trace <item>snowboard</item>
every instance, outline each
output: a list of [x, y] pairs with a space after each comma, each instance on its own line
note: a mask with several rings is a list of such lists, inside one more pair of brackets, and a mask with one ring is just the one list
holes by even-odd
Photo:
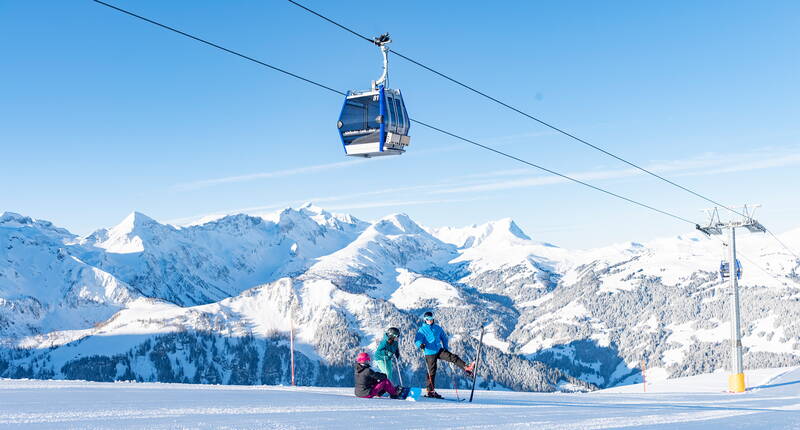
[[413, 388], [408, 388], [409, 391], [407, 395], [406, 400], [411, 401], [419, 401], [422, 394], [423, 389], [418, 387], [411, 387]]
[[399, 399], [402, 400], [407, 400], [409, 396], [412, 389], [408, 387], [402, 387], [399, 394]]

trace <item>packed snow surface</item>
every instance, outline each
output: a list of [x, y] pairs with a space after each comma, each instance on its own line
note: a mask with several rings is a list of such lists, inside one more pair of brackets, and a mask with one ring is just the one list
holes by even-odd
[[[641, 384], [582, 394], [555, 394], [496, 391], [478, 391], [473, 403], [422, 399], [418, 402], [355, 398], [350, 388], [252, 386], [223, 386], [141, 383], [94, 383], [73, 381], [0, 380], [0, 428], [42, 429], [57, 428], [112, 429], [134, 428], [143, 429], [342, 429], [365, 428], [404, 429], [494, 429], [546, 428], [551, 429], [659, 428], [734, 428], [786, 429], [800, 427], [800, 367], [759, 370], [748, 372], [751, 388], [743, 394], [724, 394], [727, 374], [717, 373], [658, 382], [645, 393]], [[455, 398], [455, 392], [443, 390], [445, 397]]]

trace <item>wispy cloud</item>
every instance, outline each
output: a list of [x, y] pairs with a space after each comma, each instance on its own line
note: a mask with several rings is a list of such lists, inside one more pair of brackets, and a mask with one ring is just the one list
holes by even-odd
[[800, 164], [800, 153], [796, 154], [787, 154], [780, 156], [762, 159], [748, 158], [742, 159], [732, 163], [724, 163], [725, 167], [721, 167], [692, 172], [686, 172], [676, 175], [677, 176], [715, 175], [720, 174], [740, 172], [765, 169], [773, 168], [786, 167]]
[[[375, 159], [359, 159], [330, 163], [248, 174], [198, 180], [174, 184], [170, 188], [175, 191], [187, 191], [211, 187], [226, 184], [248, 182], [258, 180], [284, 177], [352, 167], [367, 162], [376, 162], [382, 158]], [[507, 144], [524, 140], [555, 135], [557, 133], [550, 131], [541, 131], [494, 137], [487, 140], [487, 143], [491, 143], [495, 146], [503, 146]], [[448, 144], [442, 146], [411, 152], [408, 156], [428, 155], [432, 153], [453, 151], [463, 149], [463, 144]], [[530, 171], [522, 168], [511, 171], [481, 173], [467, 176], [477, 178], [488, 176], [510, 176], [527, 173]], [[318, 202], [321, 199], [313, 199]]]
[[515, 143], [521, 141], [527, 142], [531, 139], [546, 137], [557, 136], [560, 134], [554, 131], [546, 130], [544, 131], [530, 132], [494, 137], [487, 140], [487, 143], [495, 143], [502, 144]]
[[[473, 194], [511, 189], [554, 185], [570, 182], [562, 177], [539, 174], [534, 169], [514, 169], [476, 173], [471, 175], [446, 178], [438, 183], [387, 188], [338, 195], [314, 196], [272, 204], [221, 211], [215, 213], [172, 220], [172, 224], [180, 225], [239, 213], [262, 214], [268, 211], [298, 206], [307, 202], [319, 204], [330, 210], [346, 210], [385, 207], [393, 207], [470, 201], [480, 199]], [[800, 146], [758, 148], [752, 151], [733, 154], [706, 153], [684, 159], [654, 161], [644, 166], [649, 170], [672, 177], [712, 175], [754, 170], [784, 167], [800, 164]], [[595, 170], [567, 172], [570, 177], [589, 182], [637, 177], [646, 174], [635, 168]], [[306, 171], [314, 171], [362, 162], [358, 160], [268, 173], [276, 176], [302, 173]], [[438, 195], [472, 193], [469, 199], [448, 199], [434, 198]], [[373, 200], [383, 196], [391, 196], [388, 200]]]
[[474, 197], [472, 198], [450, 199], [438, 199], [416, 200], [402, 200], [374, 201], [361, 203], [343, 204], [330, 206], [326, 206], [326, 209], [333, 210], [358, 209], [388, 207], [404, 207], [418, 205], [443, 204], [447, 203], [466, 202], [482, 200], [484, 198]]
[[[685, 159], [653, 162], [642, 167], [657, 174], [669, 174], [673, 177], [694, 176], [708, 176], [720, 174], [784, 167], [800, 164], [800, 146], [777, 148], [771, 147], [749, 152], [730, 154], [720, 154], [708, 153]], [[463, 178], [485, 179], [473, 184], [429, 191], [433, 194], [443, 194], [493, 191], [561, 184], [571, 181], [564, 178], [550, 175], [534, 174], [532, 169], [511, 169], [474, 174]], [[610, 170], [595, 170], [564, 173], [568, 176], [586, 182], [642, 176], [647, 175], [640, 170], [633, 168]]]
[[[509, 180], [495, 181], [476, 184], [459, 187], [451, 187], [446, 189], [431, 191], [431, 194], [442, 194], [495, 191], [518, 188], [523, 188], [559, 184], [572, 182], [562, 177], [549, 175], [549, 176], [538, 175], [531, 177]], [[572, 172], [565, 174], [580, 181], [595, 181], [627, 177], [641, 174], [641, 172], [635, 169], [622, 169], [620, 170], [594, 171], [582, 172]]]
[[242, 175], [208, 179], [176, 184], [171, 188], [178, 191], [184, 191], [214, 186], [224, 184], [245, 182], [262, 179], [274, 178], [290, 176], [351, 167], [366, 162], [366, 159], [358, 159], [339, 162], [279, 170]]

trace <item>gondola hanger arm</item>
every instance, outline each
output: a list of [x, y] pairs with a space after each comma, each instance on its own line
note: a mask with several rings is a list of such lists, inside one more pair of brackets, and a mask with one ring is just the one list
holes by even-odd
[[383, 58], [383, 72], [379, 79], [372, 82], [372, 89], [375, 90], [381, 85], [387, 88], [388, 84], [388, 54], [389, 48], [386, 44], [391, 43], [391, 39], [388, 33], [385, 33], [373, 39], [373, 43], [378, 46], [381, 51]]

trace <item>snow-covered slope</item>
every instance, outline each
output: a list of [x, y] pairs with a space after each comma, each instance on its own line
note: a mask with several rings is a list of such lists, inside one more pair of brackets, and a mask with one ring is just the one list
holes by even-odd
[[125, 281], [146, 296], [160, 298], [181, 305], [190, 305], [215, 302], [234, 295], [259, 284], [302, 272], [318, 257], [329, 254], [348, 245], [366, 228], [366, 223], [351, 217], [338, 217], [313, 206], [307, 205], [297, 210], [287, 209], [266, 218], [243, 215], [228, 216], [205, 224], [179, 228], [161, 224], [142, 214], [134, 212], [118, 225], [110, 229], [99, 230], [81, 241], [85, 248], [81, 255], [87, 261]]
[[[183, 227], [163, 224], [135, 212], [118, 225], [80, 238], [47, 222], [8, 213], [0, 216], [0, 342], [12, 348], [0, 350], [0, 376], [222, 383], [284, 383], [288, 381], [288, 333], [292, 322], [296, 329], [299, 377], [303, 384], [346, 385], [351, 377], [348, 365], [357, 351], [374, 349], [384, 328], [394, 324], [405, 333], [401, 345], [407, 377], [424, 379], [424, 370], [410, 339], [421, 313], [432, 309], [452, 337], [451, 349], [468, 358], [474, 354], [481, 323], [487, 321], [484, 386], [549, 391], [568, 383], [589, 387], [572, 376], [602, 387], [639, 382], [639, 362], [646, 360], [651, 380], [723, 369], [727, 360], [728, 292], [716, 273], [722, 253], [721, 242], [694, 233], [642, 243], [629, 242], [592, 250], [569, 250], [531, 239], [510, 219], [464, 228], [423, 228], [401, 213], [369, 223], [307, 205], [265, 216], [233, 215]], [[800, 262], [774, 242], [755, 235], [742, 235], [738, 245], [743, 261], [742, 297], [746, 368], [800, 364], [800, 276]], [[800, 229], [780, 235], [783, 242], [800, 249]]]
[[455, 247], [444, 243], [433, 237], [404, 214], [395, 214], [379, 220], [365, 230], [347, 246], [332, 254], [319, 258], [303, 277], [312, 278], [329, 279], [342, 289], [356, 293], [365, 293], [378, 298], [388, 298], [399, 287], [398, 274], [403, 270], [421, 273], [447, 271], [448, 262], [457, 257]]
[[[289, 381], [287, 335], [293, 321], [297, 335], [299, 380], [305, 384], [347, 385], [352, 378], [350, 365], [354, 352], [375, 347], [387, 325], [400, 326], [405, 333], [413, 333], [418, 307], [439, 307], [443, 314], [451, 307], [451, 328], [476, 328], [481, 316], [496, 304], [473, 296], [462, 287], [437, 279], [450, 273], [449, 261], [459, 257], [454, 247], [435, 238], [404, 215], [393, 215], [370, 225], [350, 217], [330, 214], [311, 205], [295, 210], [285, 210], [265, 218], [237, 215], [183, 228], [161, 224], [137, 212], [117, 226], [80, 239], [61, 231], [55, 243], [70, 260], [91, 262], [90, 267], [130, 291], [124, 302], [97, 318], [72, 324], [52, 324], [47, 330], [2, 333], [4, 342], [17, 348], [0, 355], [0, 373], [6, 376], [106, 380], [128, 379], [173, 382], [240, 383], [277, 383]], [[550, 391], [563, 383], [591, 387], [542, 364], [504, 355], [503, 351], [487, 349], [487, 357], [498, 357], [488, 364], [484, 386], [501, 385], [517, 389]], [[407, 378], [424, 379], [424, 373], [409, 336], [402, 340]], [[455, 332], [450, 347], [463, 354], [475, 350], [475, 338]], [[19, 256], [9, 256], [9, 264], [38, 274], [41, 269]], [[14, 234], [32, 237], [43, 234], [16, 222]], [[50, 278], [61, 279], [64, 275], [58, 271], [39, 281], [49, 292]], [[450, 292], [442, 298], [424, 286], [438, 285]], [[8, 324], [24, 321], [24, 317], [14, 316]], [[458, 382], [464, 387], [468, 381], [459, 374]], [[12, 290], [4, 298], [14, 299]]]
[[38, 221], [12, 213], [0, 214], [0, 321], [0, 346], [11, 339], [58, 330], [86, 328], [106, 320], [138, 296], [130, 287], [99, 268], [87, 264], [67, 251], [76, 238], [65, 230], [56, 228], [48, 222]]
[[[515, 351], [557, 367], [573, 375], [602, 386], [639, 381], [637, 365], [644, 358], [656, 378], [695, 374], [723, 368], [727, 364], [730, 314], [729, 287], [719, 280], [717, 269], [723, 253], [720, 241], [696, 233], [642, 244], [632, 243], [575, 253], [556, 290], [535, 302], [509, 337], [518, 347]], [[794, 317], [800, 310], [800, 279], [797, 275], [800, 263], [777, 244], [757, 235], [742, 235], [737, 245], [745, 269], [741, 283], [745, 367], [781, 366], [797, 364], [800, 357], [800, 322]]]
[[[800, 426], [800, 372], [795, 368], [752, 372], [750, 390], [742, 394], [729, 394], [719, 391], [725, 383], [725, 375], [705, 375], [668, 381], [670, 389], [658, 392], [651, 387], [646, 394], [637, 386], [582, 394], [518, 393], [503, 391], [477, 391], [472, 403], [422, 399], [418, 402], [383, 399], [362, 399], [354, 397], [351, 388], [267, 386], [252, 387], [137, 383], [96, 383], [73, 381], [0, 380], [0, 425], [4, 428], [27, 428], [159, 429], [176, 428], [210, 429], [223, 428], [250, 429], [350, 429], [354, 427], [404, 429], [433, 428], [462, 429], [597, 429], [620, 428], [705, 429], [711, 428], [766, 429], [793, 429]], [[455, 398], [457, 394], [452, 390], [441, 390], [446, 397]]]

